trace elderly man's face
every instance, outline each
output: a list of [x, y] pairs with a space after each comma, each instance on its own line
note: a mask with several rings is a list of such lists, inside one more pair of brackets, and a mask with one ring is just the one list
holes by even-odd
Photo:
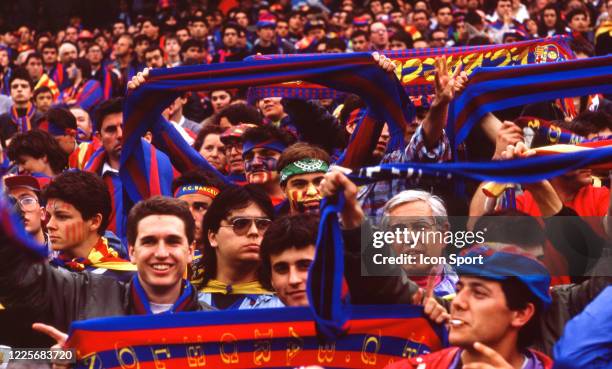
[[[430, 205], [427, 202], [420, 200], [400, 204], [393, 208], [388, 212], [389, 222], [387, 226], [387, 231], [402, 232], [406, 229], [413, 232], [435, 232], [440, 231], [440, 226], [437, 224]], [[396, 244], [392, 246], [396, 255], [405, 255], [415, 258], [416, 262], [412, 264], [403, 264], [402, 267], [408, 276], [427, 276], [432, 268], [437, 264], [427, 263], [421, 263], [421, 255], [424, 257], [437, 257], [441, 256], [445, 245], [433, 236], [425, 242], [421, 242]]]

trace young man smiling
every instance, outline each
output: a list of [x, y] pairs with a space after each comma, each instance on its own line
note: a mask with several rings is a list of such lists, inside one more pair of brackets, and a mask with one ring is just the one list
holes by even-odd
[[193, 218], [186, 204], [179, 200], [160, 197], [154, 197], [136, 204], [130, 211], [128, 234], [130, 259], [137, 269], [137, 274], [127, 283], [90, 273], [66, 273], [50, 266], [46, 263], [35, 262], [18, 247], [14, 245], [16, 241], [3, 232], [0, 237], [0, 302], [7, 308], [18, 308], [22, 306], [33, 306], [33, 316], [39, 317], [44, 324], [37, 325], [37, 329], [46, 332], [66, 331], [73, 321], [105, 316], [168, 313], [183, 311], [210, 310], [210, 305], [198, 302], [197, 291], [183, 276], [188, 264], [193, 260]]

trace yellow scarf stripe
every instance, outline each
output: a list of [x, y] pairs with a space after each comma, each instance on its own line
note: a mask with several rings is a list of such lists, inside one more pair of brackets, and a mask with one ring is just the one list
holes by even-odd
[[272, 295], [272, 292], [262, 287], [258, 281], [229, 285], [226, 284], [217, 280], [211, 279], [203, 289], [202, 292], [209, 293], [234, 294], [247, 294], [268, 295]]

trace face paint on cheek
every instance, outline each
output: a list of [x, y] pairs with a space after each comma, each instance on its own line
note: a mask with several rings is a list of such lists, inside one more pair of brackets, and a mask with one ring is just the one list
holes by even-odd
[[319, 211], [319, 205], [322, 198], [317, 188], [310, 184], [307, 190], [288, 190], [288, 196], [291, 207], [300, 213], [315, 213]]
[[78, 221], [69, 224], [66, 228], [66, 235], [65, 239], [67, 243], [72, 244], [80, 243], [83, 239], [85, 234], [85, 223]]
[[245, 162], [245, 169], [246, 177], [248, 182], [254, 184], [262, 184], [268, 182], [272, 177], [272, 172], [276, 169], [277, 159], [273, 157], [258, 157]]

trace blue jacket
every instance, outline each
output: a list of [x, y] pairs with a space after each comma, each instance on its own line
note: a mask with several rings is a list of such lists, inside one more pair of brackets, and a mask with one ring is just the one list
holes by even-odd
[[608, 286], [582, 312], [567, 323], [564, 333], [555, 346], [553, 351], [555, 363], [553, 369], [571, 369], [575, 368], [586, 369], [605, 369], [612, 368], [612, 308], [612, 286]]

